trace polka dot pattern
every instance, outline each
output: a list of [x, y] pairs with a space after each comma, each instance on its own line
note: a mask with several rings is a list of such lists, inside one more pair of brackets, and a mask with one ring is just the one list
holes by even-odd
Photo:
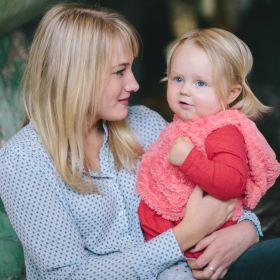
[[[90, 173], [103, 195], [85, 195], [75, 192], [66, 185], [58, 175], [51, 159], [41, 143], [40, 138], [33, 128], [31, 123], [18, 132], [0, 151], [0, 194], [12, 224], [22, 242], [25, 256], [27, 279], [130, 279], [156, 279], [159, 273], [184, 258], [179, 248], [172, 231], [168, 231], [148, 242], [144, 241], [137, 214], [139, 199], [135, 193], [135, 174], [125, 170], [115, 171], [113, 159], [108, 144], [106, 123], [104, 123], [105, 134], [104, 141], [100, 154], [101, 174]], [[158, 114], [142, 106], [133, 106], [130, 110], [127, 120], [146, 150], [167, 123]], [[248, 219], [253, 221], [257, 224], [256, 217], [249, 214]]]

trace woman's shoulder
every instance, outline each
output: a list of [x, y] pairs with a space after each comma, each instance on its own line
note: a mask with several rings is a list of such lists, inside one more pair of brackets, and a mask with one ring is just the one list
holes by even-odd
[[130, 106], [128, 115], [127, 120], [129, 124], [138, 124], [139, 126], [144, 125], [156, 126], [160, 126], [161, 129], [165, 127], [167, 123], [165, 119], [157, 112], [148, 108], [148, 107], [141, 105], [137, 105], [133, 106]]
[[159, 118], [163, 120], [163, 119], [160, 115], [160, 114], [153, 110], [143, 105], [134, 105], [129, 107], [129, 111], [128, 118], [135, 117], [150, 117]]
[[7, 142], [0, 151], [0, 180], [1, 184], [0, 193], [1, 196], [12, 192], [17, 192], [17, 194], [32, 192], [35, 184], [37, 187], [44, 182], [44, 187], [48, 186], [49, 187], [54, 188], [55, 185], [60, 186], [61, 182], [55, 171], [54, 165], [49, 155], [46, 151], [42, 143], [39, 135], [33, 127], [32, 124], [28, 124], [17, 133], [9, 140]]
[[38, 161], [39, 163], [42, 159], [42, 157], [45, 153], [40, 142], [40, 138], [38, 134], [33, 127], [32, 124], [28, 124], [20, 130], [11, 138], [4, 145], [0, 150], [0, 162], [6, 165], [12, 164], [16, 160], [18, 163], [23, 162], [29, 159], [34, 162]]
[[132, 106], [129, 108], [129, 112], [128, 116], [126, 120], [129, 125], [134, 131], [139, 139], [140, 142], [145, 149], [156, 140], [159, 134], [165, 127], [167, 123], [162, 116], [158, 113], [142, 105]]

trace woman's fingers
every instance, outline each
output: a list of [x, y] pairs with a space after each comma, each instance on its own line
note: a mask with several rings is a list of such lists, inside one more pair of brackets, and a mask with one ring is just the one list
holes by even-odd
[[227, 220], [231, 219], [231, 218], [236, 207], [236, 201], [237, 201], [236, 199], [232, 199], [232, 200], [227, 201], [228, 205], [228, 209], [229, 213], [227, 219]]
[[181, 249], [183, 251], [187, 250], [193, 246], [207, 235], [212, 232], [216, 229], [227, 220], [228, 215], [232, 213], [232, 202], [221, 201], [213, 197], [209, 196], [203, 196], [203, 191], [198, 187], [196, 187], [191, 195], [186, 207], [186, 214], [183, 218], [181, 222], [173, 228], [173, 231]]
[[[226, 221], [228, 216], [232, 214], [234, 201], [226, 202], [222, 201], [210, 196], [203, 196], [203, 191], [198, 187], [196, 187], [191, 195], [186, 208], [186, 214], [183, 219], [181, 223], [179, 224], [185, 233], [190, 229], [192, 229], [192, 236], [191, 240], [188, 236], [189, 241], [186, 242], [181, 238], [186, 245], [191, 247], [196, 243], [202, 239], [208, 234], [214, 231], [218, 227]], [[180, 239], [179, 234], [182, 238], [182, 232], [177, 232], [177, 240]], [[184, 246], [182, 248], [188, 249], [188, 247]]]
[[218, 266], [214, 261], [212, 262], [210, 262], [207, 266], [203, 267], [205, 268], [200, 270], [198, 269], [192, 270], [193, 275], [195, 278], [196, 279], [208, 279], [213, 280], [222, 279], [225, 275], [228, 269], [222, 266]]
[[189, 267], [194, 271], [195, 270], [200, 270], [202, 268], [197, 262], [197, 260], [188, 260], [187, 262]]
[[211, 259], [211, 254], [209, 254], [206, 252], [207, 253], [203, 253], [198, 259], [194, 260], [190, 260], [189, 259], [188, 264], [192, 270], [202, 270], [210, 263]]
[[222, 273], [220, 278], [223, 279], [227, 273], [228, 271], [228, 269], [225, 269]]
[[190, 197], [189, 196], [188, 205], [191, 204], [198, 204], [203, 198], [203, 192], [199, 187], [195, 187], [195, 188]]
[[[225, 221], [229, 219], [232, 215], [235, 208], [236, 203], [236, 199], [229, 200], [227, 201], [223, 201], [209, 195], [207, 195], [202, 199], [206, 202], [204, 203], [208, 203], [211, 205], [216, 205], [216, 207], [220, 207], [220, 209], [227, 213], [226, 214]], [[217, 212], [216, 215], [221, 214]], [[209, 210], [210, 212], [210, 209]]]
[[212, 276], [215, 272], [214, 268], [212, 266], [208, 266], [206, 267], [202, 270], [198, 270], [192, 271], [193, 275], [195, 279], [213, 279], [211, 278]]
[[210, 278], [210, 280], [214, 280], [223, 279], [223, 278], [225, 275], [227, 271], [227, 269], [222, 268], [224, 267], [219, 267], [216, 271], [215, 270]]
[[210, 235], [204, 238], [196, 244], [196, 246], [191, 250], [189, 251], [192, 252], [196, 252], [201, 251], [208, 247], [211, 242], [212, 242], [214, 237], [213, 235]]
[[207, 196], [205, 197], [204, 197], [201, 203], [201, 207], [204, 207], [205, 211], [210, 215], [211, 215], [211, 222], [213, 227], [212, 227], [210, 232], [209, 233], [214, 231], [214, 230], [222, 224], [226, 222], [228, 218], [232, 215], [233, 211], [234, 208], [232, 204], [234, 202], [230, 201], [231, 202], [221, 201], [211, 196]]
[[196, 279], [209, 279], [213, 280], [217, 279], [221, 279], [223, 272], [224, 274], [226, 262], [220, 257], [220, 253], [219, 248], [217, 248], [215, 239], [217, 235], [215, 231], [214, 233], [203, 239], [198, 245], [202, 247], [198, 248], [207, 248], [203, 253], [197, 260], [188, 262], [192, 270], [193, 274]]
[[[209, 279], [213, 280], [218, 279], [222, 279], [225, 275], [229, 266], [250, 246], [256, 242], [256, 232], [254, 227], [249, 221], [245, 221], [240, 223], [217, 231], [206, 237], [206, 241], [202, 240], [202, 243], [207, 244], [206, 248], [200, 257], [196, 260], [192, 261], [188, 261], [190, 267], [191, 267], [194, 277], [198, 279]], [[213, 272], [210, 278], [206, 278], [210, 275], [209, 269]]]
[[199, 270], [192, 271], [193, 275], [194, 278], [199, 280], [202, 279], [208, 279], [212, 280], [223, 279], [227, 272], [227, 269], [224, 269], [222, 272], [221, 269], [218, 269], [218, 270], [214, 272], [208, 268], [205, 268], [205, 269], [201, 271]]

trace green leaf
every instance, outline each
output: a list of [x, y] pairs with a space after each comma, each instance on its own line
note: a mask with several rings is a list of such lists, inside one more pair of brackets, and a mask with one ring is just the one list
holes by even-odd
[[15, 238], [1, 238], [0, 241], [0, 279], [25, 279], [24, 276], [24, 260], [22, 247], [19, 241]]
[[9, 57], [9, 50], [11, 45], [10, 36], [5, 36], [1, 38], [0, 43], [0, 70], [6, 65]]
[[6, 213], [4, 206], [4, 205], [1, 199], [0, 200], [0, 212]]
[[7, 214], [3, 213], [5, 212], [0, 212], [0, 239], [3, 238], [10, 237], [17, 238], [16, 234], [8, 218]]

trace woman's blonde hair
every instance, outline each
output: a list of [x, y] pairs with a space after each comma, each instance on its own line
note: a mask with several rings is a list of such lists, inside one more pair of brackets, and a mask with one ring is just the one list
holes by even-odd
[[[111, 70], [111, 62], [117, 42], [132, 52], [134, 56], [138, 56], [139, 46], [139, 40], [136, 32], [130, 24], [119, 14], [106, 10], [97, 10], [87, 6], [76, 4], [60, 4], [51, 8], [42, 19], [36, 32], [31, 48], [23, 79], [24, 103], [28, 120], [35, 124], [36, 129], [39, 133], [43, 143], [50, 154], [59, 173], [63, 180], [77, 192], [97, 192], [96, 188], [90, 179], [84, 180], [84, 175], [89, 175], [85, 150], [85, 139], [89, 129], [96, 123], [96, 116], [102, 93], [106, 83], [106, 79]], [[117, 168], [126, 168], [130, 170], [134, 169], [138, 156], [142, 154], [142, 149], [136, 138], [123, 120], [118, 122], [108, 122], [109, 142]]]
[[[259, 101], [250, 88], [247, 81], [247, 77], [252, 68], [253, 60], [251, 52], [248, 46], [243, 41], [233, 34], [225, 30], [217, 28], [209, 28], [205, 29], [196, 29], [186, 33], [180, 38], [173, 43], [167, 54], [167, 76], [170, 74], [172, 59], [177, 48], [187, 41], [192, 41], [204, 50], [208, 57], [212, 66], [212, 70], [215, 87], [223, 108], [230, 108], [237, 109], [246, 114], [250, 118], [254, 120], [258, 118], [263, 113], [270, 111], [270, 107], [264, 105]], [[241, 85], [242, 89], [241, 93], [229, 106], [226, 101], [227, 97], [228, 87], [237, 84]]]

